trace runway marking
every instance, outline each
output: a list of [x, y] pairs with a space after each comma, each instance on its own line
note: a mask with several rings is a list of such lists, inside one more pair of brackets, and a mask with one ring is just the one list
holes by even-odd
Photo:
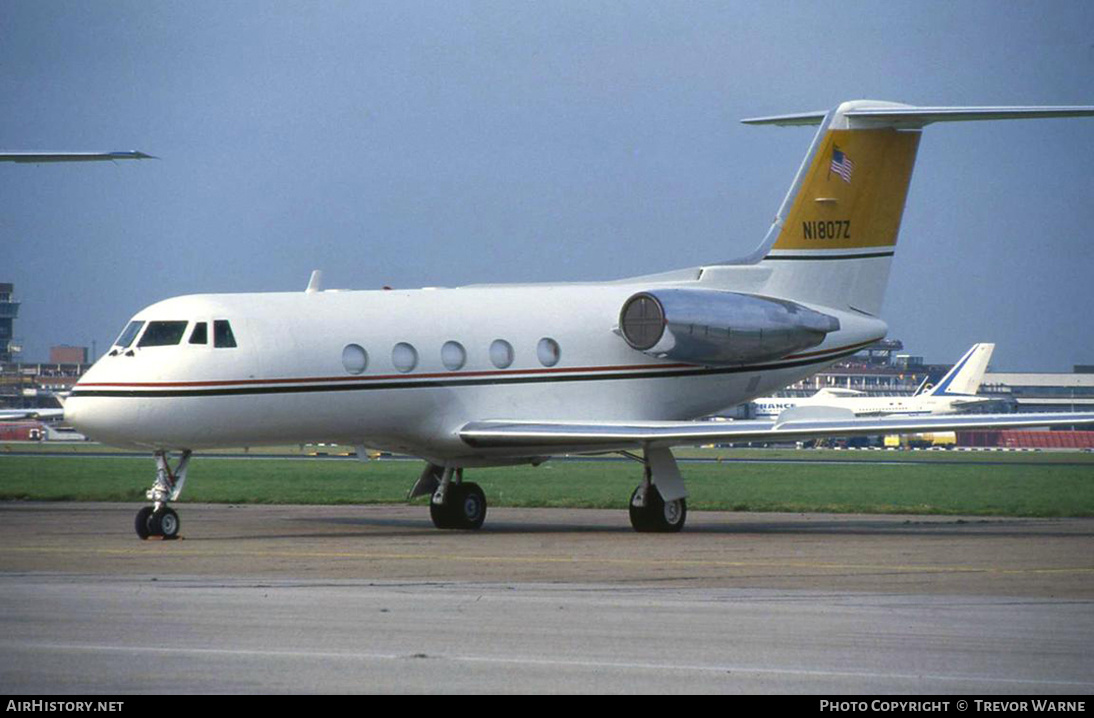
[[[569, 556], [498, 556], [463, 554], [379, 553], [315, 551], [208, 551], [183, 549], [180, 553], [187, 558], [220, 558], [237, 560], [241, 558], [352, 559], [363, 561], [438, 561], [507, 564], [552, 564], [642, 566], [652, 566], [650, 559], [629, 559]], [[964, 566], [877, 564], [862, 564], [798, 561], [735, 561], [657, 558], [656, 563], [658, 567], [672, 566], [676, 567], [808, 569], [832, 571], [891, 571], [907, 573], [971, 573], [1004, 575], [1043, 574], [1094, 574], [1093, 566], [1074, 566], [1035, 568], [1009, 568], [990, 566]], [[5, 547], [5, 553], [26, 553], [101, 556], [150, 556], [150, 552], [139, 549], [81, 549], [70, 547]]]
[[6, 641], [0, 642], [9, 656], [12, 649], [48, 651], [64, 651], [166, 655], [177, 656], [186, 654], [194, 656], [263, 657], [274, 659], [328, 659], [386, 661], [426, 660], [525, 666], [613, 669], [628, 671], [653, 671], [710, 672], [730, 675], [737, 674], [782, 675], [864, 679], [908, 680], [913, 682], [936, 681], [953, 683], [970, 682], [1040, 686], [1057, 686], [1090, 689], [1094, 687], [1091, 681], [1023, 678], [1000, 678], [984, 676], [887, 673], [867, 671], [835, 671], [804, 668], [777, 668], [726, 664], [716, 665], [605, 661], [575, 659], [489, 656], [482, 655], [412, 654], [312, 651], [282, 651], [202, 648], [187, 648], [176, 645], [166, 648], [146, 646], [127, 646], [94, 644], [24, 643]]

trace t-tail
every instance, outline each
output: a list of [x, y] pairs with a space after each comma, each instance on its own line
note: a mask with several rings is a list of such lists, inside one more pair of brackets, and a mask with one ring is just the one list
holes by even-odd
[[940, 382], [927, 392], [929, 396], [952, 396], [956, 395], [971, 396], [977, 394], [995, 347], [994, 343], [980, 343], [973, 346], [951, 369]]
[[[855, 311], [873, 316], [879, 315], [898, 238], [898, 234], [922, 128], [936, 122], [1094, 116], [1094, 107], [917, 107], [887, 102], [862, 100], [843, 103], [832, 111], [748, 119], [743, 122], [755, 125], [821, 125], [763, 244], [749, 257], [731, 265], [751, 264], [769, 272], [756, 289], [769, 296], [791, 298], [795, 301]], [[721, 274], [715, 266], [707, 280], [718, 284]]]

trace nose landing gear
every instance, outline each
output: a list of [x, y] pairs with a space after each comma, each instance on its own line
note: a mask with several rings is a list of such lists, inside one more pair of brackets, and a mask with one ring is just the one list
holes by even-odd
[[154, 505], [142, 507], [135, 518], [135, 529], [138, 536], [143, 540], [154, 537], [170, 540], [178, 538], [181, 524], [177, 513], [166, 504], [178, 498], [185, 482], [191, 451], [187, 450], [182, 453], [176, 468], [172, 469], [166, 451], [157, 451], [155, 455], [156, 467], [156, 480], [152, 488], [148, 490], [147, 497]]

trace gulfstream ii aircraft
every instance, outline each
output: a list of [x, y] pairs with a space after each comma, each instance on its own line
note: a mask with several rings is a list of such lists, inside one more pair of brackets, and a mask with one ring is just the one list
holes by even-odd
[[927, 108], [873, 101], [853, 101], [831, 111], [745, 120], [756, 125], [820, 125], [819, 130], [763, 243], [750, 257], [661, 274], [600, 283], [478, 286], [398, 291], [322, 291], [317, 273], [303, 292], [199, 295], [167, 299], [137, 312], [109, 351], [76, 384], [65, 406], [66, 418], [77, 430], [108, 444], [146, 449], [156, 456], [156, 480], [135, 522], [138, 536], [177, 537], [180, 517], [168, 504], [179, 497], [193, 451], [216, 447], [331, 441], [418, 456], [427, 463], [410, 495], [431, 495], [431, 519], [439, 528], [479, 528], [487, 511], [483, 491], [462, 477], [465, 468], [539, 462], [561, 453], [623, 453], [644, 464], [644, 477], [630, 498], [630, 519], [637, 531], [678, 531], [685, 523], [687, 490], [670, 448], [714, 441], [772, 440], [985, 427], [1070, 424], [1094, 420], [1094, 414], [1000, 415], [856, 418], [847, 410], [786, 411], [775, 420], [716, 423], [696, 420], [802, 379], [884, 337], [888, 326], [879, 316], [921, 131], [932, 122], [1094, 116], [1094, 107], [1000, 108]]
[[981, 343], [973, 346], [950, 370], [937, 385], [927, 386], [926, 381], [913, 396], [867, 394], [862, 391], [840, 388], [827, 387], [806, 398], [782, 397], [763, 397], [749, 403], [753, 418], [769, 418], [778, 416], [787, 409], [811, 406], [835, 407], [849, 409], [857, 416], [943, 414], [966, 412], [976, 406], [999, 401], [993, 398], [976, 396], [995, 346], [990, 343]]

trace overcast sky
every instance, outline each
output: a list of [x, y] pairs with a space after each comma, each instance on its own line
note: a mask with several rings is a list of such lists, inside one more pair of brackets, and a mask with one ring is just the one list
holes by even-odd
[[[439, 286], [492, 282], [611, 279], [724, 260], [747, 254], [760, 242], [812, 138], [812, 128], [746, 127], [739, 118], [831, 108], [845, 99], [872, 98], [926, 105], [1094, 104], [1094, 3], [1088, 2], [494, 2], [162, 2], [4, 1], [0, 3], [0, 94], [7, 109], [0, 142], [6, 150], [144, 150], [160, 161], [42, 166], [0, 164], [0, 282], [13, 281], [23, 306], [15, 327], [27, 361], [46, 360], [50, 346], [64, 343], [107, 348], [132, 313], [155, 301], [178, 294], [231, 291], [304, 290], [311, 269], [323, 268], [327, 287], [357, 288]], [[1074, 363], [1094, 364], [1094, 250], [1094, 118], [939, 125], [925, 130], [883, 313], [893, 337], [930, 362], [954, 362], [974, 342], [996, 341], [995, 370], [1069, 371]]]

